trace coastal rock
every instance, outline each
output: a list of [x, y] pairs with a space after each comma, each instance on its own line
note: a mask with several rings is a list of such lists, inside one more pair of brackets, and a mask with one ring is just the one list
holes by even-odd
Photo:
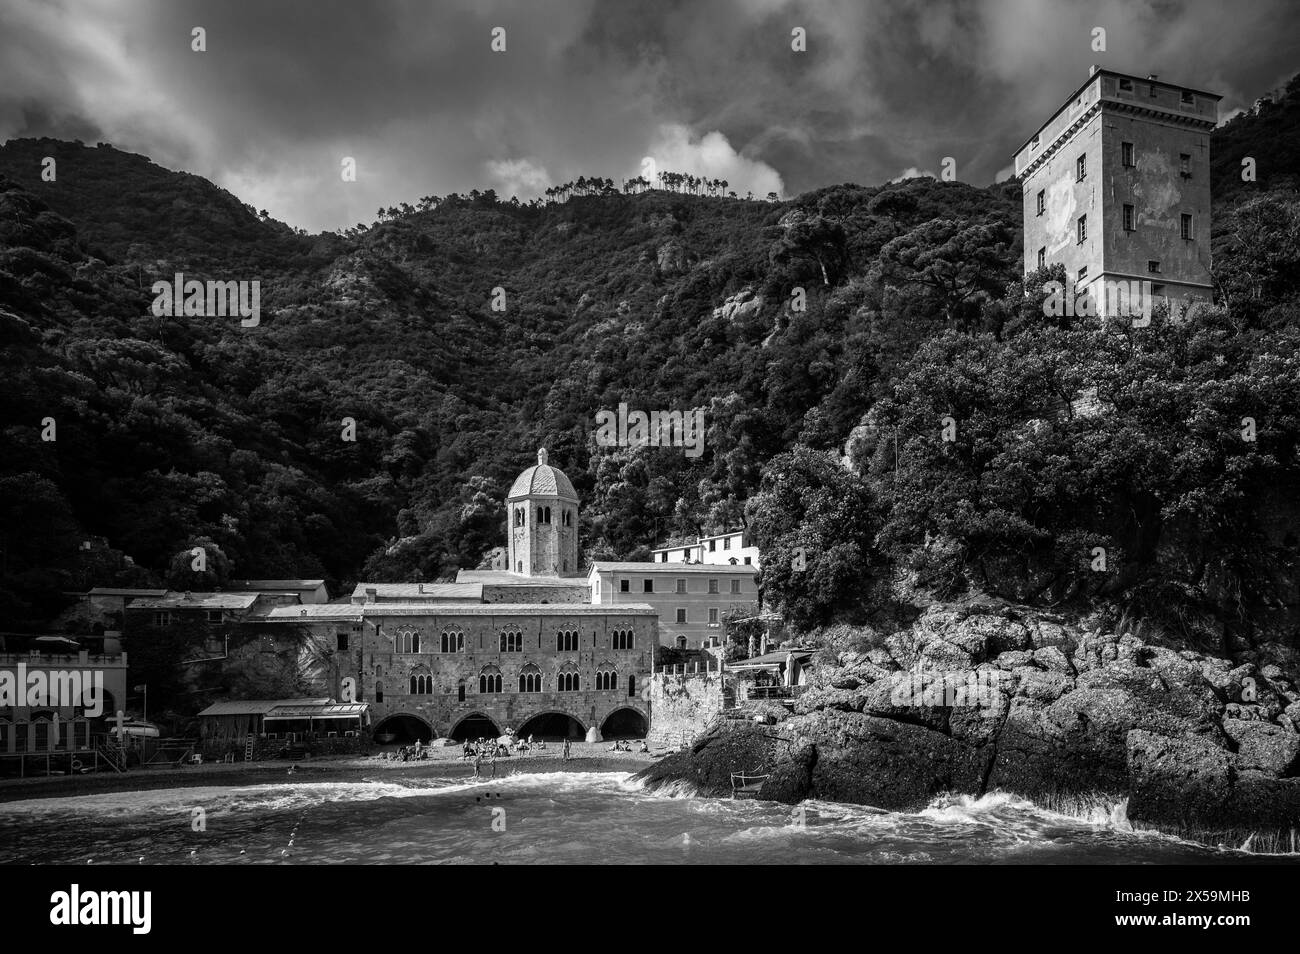
[[[912, 673], [893, 673], [887, 678], [874, 682], [863, 690], [863, 704], [860, 710], [867, 714], [925, 727], [937, 731], [946, 732], [950, 709], [940, 705], [908, 704], [913, 702], [922, 703], [926, 701], [925, 687], [912, 677]], [[942, 700], [942, 689], [937, 694]]]
[[1017, 679], [1016, 694], [1047, 703], [1053, 702], [1074, 688], [1074, 680], [1063, 673], [1052, 671], [1045, 671], [1027, 667], [1013, 671]]
[[1036, 663], [1051, 671], [1070, 676], [1074, 676], [1075, 670], [1069, 659], [1059, 646], [1051, 645], [1033, 650], [1033, 658]]
[[731, 795], [731, 778], [733, 773], [766, 774], [772, 772], [780, 760], [781, 751], [787, 744], [771, 730], [742, 723], [735, 728], [713, 732], [696, 742], [689, 751], [671, 754], [637, 775], [651, 791], [670, 783], [686, 783], [693, 791], [706, 796], [721, 797]]
[[1034, 660], [1034, 654], [1028, 651], [1020, 650], [1014, 650], [999, 654], [994, 661], [999, 668], [1006, 670], [1014, 670], [1021, 667], [1028, 667]]
[[795, 715], [755, 740], [704, 740], [697, 753], [654, 767], [660, 781], [677, 778], [716, 794], [727, 793], [732, 770], [770, 775], [758, 795], [789, 803], [805, 798], [831, 799], [892, 810], [915, 810], [945, 791], [980, 796], [997, 789], [1050, 803], [1084, 797], [1127, 798], [1132, 823], [1218, 844], [1290, 851], [1290, 832], [1300, 824], [1300, 699], [1288, 699], [1292, 683], [1270, 655], [1259, 664], [1146, 644], [1133, 636], [1081, 630], [1005, 607], [931, 606], [909, 628], [892, 634], [868, 651], [844, 651], [845, 666], [819, 666], [813, 686], [797, 699]]
[[813, 687], [795, 700], [795, 713], [806, 713], [824, 709], [836, 709], [844, 711], [861, 711], [869, 694], [866, 690], [837, 688], [831, 687]]
[[794, 719], [787, 727], [816, 746], [816, 759], [811, 770], [811, 790], [817, 798], [871, 805], [889, 810], [916, 810], [944, 791], [978, 791], [990, 753], [964, 745], [943, 734], [919, 726], [857, 713], [833, 712]]
[[1236, 761], [1237, 768], [1244, 771], [1257, 771], [1276, 777], [1294, 775], [1297, 765], [1297, 759], [1300, 755], [1300, 736], [1291, 730], [1278, 725], [1261, 721], [1225, 720], [1224, 731], [1237, 744]]
[[759, 790], [758, 797], [787, 804], [794, 804], [808, 797], [812, 788], [812, 770], [816, 757], [816, 748], [809, 742], [788, 749]]
[[1204, 739], [1178, 739], [1138, 729], [1131, 732], [1127, 741], [1127, 755], [1130, 784], [1127, 814], [1131, 822], [1143, 822], [1173, 827], [1182, 830], [1201, 830], [1215, 826], [1224, 815], [1232, 794], [1232, 769], [1229, 752]]

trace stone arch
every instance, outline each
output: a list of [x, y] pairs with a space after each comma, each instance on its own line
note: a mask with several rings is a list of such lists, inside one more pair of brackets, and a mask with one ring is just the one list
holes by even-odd
[[486, 713], [475, 711], [462, 716], [451, 729], [450, 737], [458, 741], [470, 740], [485, 737], [497, 738], [503, 734], [499, 724]]
[[[429, 742], [434, 736], [433, 727], [423, 716], [407, 711], [401, 711], [386, 716], [374, 727], [374, 738], [382, 743], [410, 744], [416, 741]], [[387, 742], [383, 742], [383, 736], [394, 736]]]
[[628, 706], [619, 706], [607, 714], [601, 724], [601, 735], [606, 739], [644, 738], [648, 732], [649, 725], [646, 715], [638, 709]]
[[559, 710], [543, 710], [531, 714], [520, 724], [517, 734], [520, 738], [526, 738], [530, 735], [546, 741], [562, 741], [566, 739], [580, 741], [585, 738], [586, 728], [582, 722], [570, 713]]

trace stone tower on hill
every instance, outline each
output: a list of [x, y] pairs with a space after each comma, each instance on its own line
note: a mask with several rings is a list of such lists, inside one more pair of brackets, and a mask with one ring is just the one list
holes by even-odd
[[1089, 77], [1015, 155], [1015, 174], [1023, 183], [1025, 272], [1061, 262], [1076, 295], [1089, 294], [1101, 314], [1118, 315], [1116, 288], [1138, 290], [1171, 303], [1211, 297], [1209, 138], [1217, 123], [1219, 95], [1158, 81], [1155, 75], [1142, 78], [1093, 67]]
[[509, 571], [528, 576], [570, 576], [578, 573], [578, 498], [568, 477], [560, 469], [548, 465], [546, 449], [539, 449], [537, 464], [526, 469], [514, 482], [507, 496], [509, 531], [508, 545]]

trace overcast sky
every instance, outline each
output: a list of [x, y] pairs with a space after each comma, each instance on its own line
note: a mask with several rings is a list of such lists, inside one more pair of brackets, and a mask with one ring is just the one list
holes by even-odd
[[[728, 180], [733, 191], [789, 195], [841, 181], [869, 184], [939, 169], [943, 156], [955, 157], [958, 179], [982, 185], [1007, 175], [1012, 153], [1086, 76], [1090, 63], [1223, 93], [1223, 117], [1300, 71], [1295, 51], [1300, 5], [1293, 0], [1110, 0], [992, 0], [988, 2], [825, 0], [251, 0], [0, 0], [0, 139], [46, 135], [113, 145], [206, 177], [284, 221], [314, 231], [373, 221], [377, 208], [428, 195], [490, 188], [525, 199], [580, 175], [635, 177], [647, 155], [661, 168]], [[339, 163], [347, 155], [357, 159], [357, 182], [342, 182]], [[206, 29], [206, 53], [191, 50], [192, 28]], [[793, 53], [791, 30], [806, 30], [807, 52]], [[1094, 26], [1106, 29], [1106, 52], [1092, 51]], [[491, 50], [494, 27], [505, 28], [506, 52]]]

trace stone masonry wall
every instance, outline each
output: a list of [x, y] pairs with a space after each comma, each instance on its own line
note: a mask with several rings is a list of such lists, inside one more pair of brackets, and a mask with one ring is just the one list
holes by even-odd
[[657, 672], [651, 677], [650, 696], [651, 723], [648, 743], [653, 746], [675, 748], [691, 743], [723, 710], [723, 687], [722, 672], [715, 670], [708, 672]]

